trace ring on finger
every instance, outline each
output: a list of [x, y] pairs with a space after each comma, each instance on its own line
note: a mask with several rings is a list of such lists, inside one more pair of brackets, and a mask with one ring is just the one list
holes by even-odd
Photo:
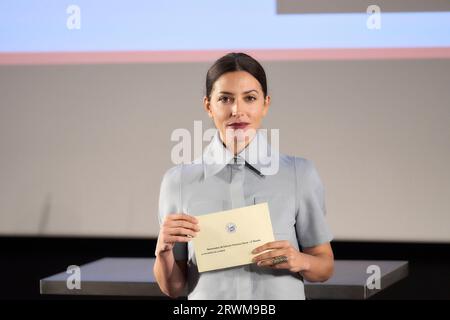
[[277, 256], [272, 259], [272, 264], [274, 265], [282, 263], [287, 262], [287, 260], [288, 260], [286, 256]]

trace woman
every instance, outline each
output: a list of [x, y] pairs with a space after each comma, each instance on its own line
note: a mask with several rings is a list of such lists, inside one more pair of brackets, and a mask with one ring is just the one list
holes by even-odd
[[[326, 281], [333, 273], [333, 255], [330, 243], [332, 237], [324, 218], [325, 213], [324, 190], [318, 174], [312, 162], [303, 158], [289, 156], [272, 151], [270, 158], [264, 150], [270, 148], [260, 128], [262, 120], [267, 114], [270, 104], [264, 68], [254, 59], [243, 53], [230, 53], [216, 61], [206, 74], [206, 94], [203, 100], [205, 110], [216, 126], [217, 132], [201, 157], [190, 164], [176, 166], [167, 171], [161, 184], [159, 214], [161, 227], [155, 253], [154, 273], [161, 290], [170, 297], [177, 297], [184, 294], [187, 285], [188, 299], [305, 299], [303, 281]], [[254, 264], [199, 273], [191, 240], [201, 231], [195, 215], [241, 207], [268, 201], [275, 240], [254, 249]], [[275, 155], [279, 162], [276, 172], [263, 172]], [[249, 162], [248, 154], [256, 156], [256, 161]]]

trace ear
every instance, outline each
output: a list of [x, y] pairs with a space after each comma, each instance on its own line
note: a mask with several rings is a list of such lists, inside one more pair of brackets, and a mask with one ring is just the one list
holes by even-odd
[[210, 101], [207, 96], [204, 96], [203, 101], [204, 108], [210, 118], [212, 118], [212, 114], [210, 106]]
[[267, 95], [264, 102], [263, 109], [263, 117], [265, 117], [269, 109], [271, 102], [271, 97], [268, 95]]

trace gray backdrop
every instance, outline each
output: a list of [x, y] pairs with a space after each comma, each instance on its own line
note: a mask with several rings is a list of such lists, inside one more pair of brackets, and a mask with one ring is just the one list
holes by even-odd
[[[174, 128], [186, 128], [193, 132], [193, 120], [202, 120], [205, 129], [211, 124], [202, 107], [205, 74], [210, 63], [40, 66], [0, 66], [0, 234], [154, 237], [158, 233], [157, 202], [162, 174], [171, 166], [170, 151], [175, 144], [169, 140]], [[326, 188], [328, 220], [337, 240], [450, 241], [450, 64], [450, 60], [373, 60], [369, 61], [323, 61], [263, 62], [268, 74], [272, 106], [264, 124], [265, 128], [280, 128], [281, 152], [308, 158], [314, 161]]]

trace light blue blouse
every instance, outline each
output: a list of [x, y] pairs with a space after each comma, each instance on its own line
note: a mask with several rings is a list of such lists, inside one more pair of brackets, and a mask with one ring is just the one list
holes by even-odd
[[[285, 155], [272, 150], [262, 130], [258, 130], [255, 136], [246, 148], [235, 157], [223, 144], [217, 131], [212, 140], [203, 153], [202, 157], [189, 164], [180, 164], [168, 170], [162, 179], [159, 202], [159, 219], [160, 225], [167, 214], [184, 212], [189, 214], [198, 215], [266, 202], [268, 202], [275, 240], [287, 240], [297, 249], [315, 246], [332, 241], [332, 236], [325, 219], [326, 210], [323, 185], [313, 163], [307, 159]], [[189, 244], [177, 243], [174, 248], [175, 259], [187, 261], [188, 276], [187, 281], [188, 299], [305, 299], [303, 282], [300, 276], [287, 270], [275, 270], [256, 266], [255, 264], [199, 273], [197, 267], [192, 240]], [[274, 163], [275, 155], [278, 161], [276, 173], [265, 169]], [[255, 221], [256, 229], [259, 221]]]

